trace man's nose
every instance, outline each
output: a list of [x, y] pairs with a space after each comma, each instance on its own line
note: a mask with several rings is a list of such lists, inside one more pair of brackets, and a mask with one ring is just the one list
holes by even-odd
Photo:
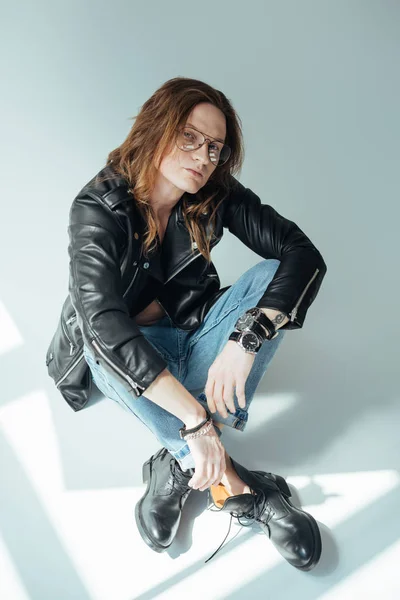
[[208, 143], [206, 142], [200, 147], [195, 150], [195, 155], [197, 159], [201, 158], [204, 164], [208, 164], [210, 161], [208, 150]]

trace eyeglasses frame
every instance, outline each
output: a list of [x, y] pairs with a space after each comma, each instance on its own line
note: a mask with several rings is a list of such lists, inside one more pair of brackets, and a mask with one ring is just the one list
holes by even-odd
[[[224, 147], [225, 146], [229, 148], [230, 152], [230, 153], [227, 159], [222, 164], [218, 165], [216, 165], [213, 163], [215, 167], [222, 166], [229, 160], [231, 153], [231, 149], [225, 142], [221, 142], [215, 138], [208, 137], [202, 132], [193, 126], [185, 125], [178, 128], [177, 127], [176, 131], [181, 131], [186, 128], [193, 129], [197, 132], [201, 134], [203, 136], [204, 140], [198, 147], [190, 150], [185, 150], [181, 148], [177, 145], [177, 141], [175, 139], [175, 142], [178, 148], [179, 149], [186, 152], [197, 150], [202, 147], [205, 143], [206, 142], [213, 142], [222, 143]], [[207, 147], [208, 151], [209, 151], [209, 146]], [[211, 160], [210, 158], [210, 162], [212, 162]], [[208, 155], [209, 157], [209, 152]]]

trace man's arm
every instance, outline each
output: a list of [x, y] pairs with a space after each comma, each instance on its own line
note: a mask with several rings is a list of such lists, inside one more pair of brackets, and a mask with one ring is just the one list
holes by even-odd
[[280, 264], [276, 272], [256, 305], [257, 308], [279, 311], [287, 317], [280, 325], [284, 330], [302, 328], [308, 310], [315, 299], [327, 270], [324, 259], [316, 247], [296, 223], [284, 217], [270, 205], [262, 203], [260, 197], [233, 177], [235, 184], [223, 215], [223, 225], [248, 247], [261, 257], [267, 259], [278, 259]]

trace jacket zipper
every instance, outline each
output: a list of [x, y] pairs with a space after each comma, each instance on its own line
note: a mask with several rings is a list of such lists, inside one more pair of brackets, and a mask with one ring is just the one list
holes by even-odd
[[[133, 284], [136, 278], [137, 274], [139, 270], [139, 268], [138, 266], [131, 281], [128, 287], [124, 293], [123, 296], [124, 297], [127, 295]], [[136, 260], [135, 263], [132, 264], [136, 265], [137, 264]]]
[[77, 356], [76, 360], [74, 360], [72, 364], [64, 374], [56, 383], [56, 387], [58, 387], [75, 367], [80, 361], [84, 357], [83, 350], [84, 349], [82, 349]]
[[[137, 383], [128, 375], [114, 363], [109, 359], [100, 347], [96, 340], [92, 340], [92, 344], [94, 347], [107, 363], [129, 383], [139, 396], [146, 388], [142, 386]], [[125, 297], [131, 288], [134, 282], [139, 271], [139, 267], [138, 266], [128, 287], [122, 296]], [[135, 265], [138, 263], [135, 261]]]
[[157, 297], [156, 300], [160, 305], [171, 320], [174, 325], [175, 325], [175, 324], [168, 312], [167, 312], [165, 308], [159, 300]]
[[[174, 277], [182, 270], [194, 260], [200, 256], [202, 254], [201, 253], [198, 249], [195, 254], [189, 260], [178, 266], [164, 283], [165, 284], [167, 283]], [[220, 238], [217, 238], [214, 242], [214, 243], [210, 245], [210, 251], [220, 240]]]
[[[167, 283], [174, 277], [189, 264], [199, 256], [201, 255], [200, 251], [197, 251], [194, 256], [191, 257], [189, 261], [185, 262], [183, 265], [179, 265], [177, 269], [170, 276], [164, 283], [165, 284]], [[171, 320], [174, 325], [176, 324], [157, 297], [156, 300], [160, 305]], [[219, 240], [218, 238], [213, 245], [210, 246], [210, 250], [214, 247]], [[207, 275], [209, 276], [218, 277], [218, 274], [214, 274], [212, 275]]]
[[[84, 357], [83, 346], [76, 358], [64, 374], [56, 383], [56, 387], [58, 387]], [[70, 344], [70, 355], [73, 355], [74, 346], [69, 337], [64, 326], [63, 320], [61, 319], [62, 323], [62, 327], [67, 338]], [[121, 263], [121, 270], [123, 273], [124, 262], [126, 262], [128, 251], [128, 245], [124, 251], [123, 257]], [[137, 269], [128, 287], [123, 296], [125, 297], [132, 285], [132, 284], [136, 277], [138, 270]], [[72, 323], [77, 317], [76, 312], [66, 321], [66, 325]], [[50, 355], [49, 362], [54, 358]], [[98, 199], [96, 195], [96, 200]], [[133, 264], [137, 264], [136, 262]]]
[[307, 284], [296, 304], [290, 314], [290, 321], [293, 322], [297, 314], [298, 310], [299, 307], [303, 298], [311, 284], [317, 275], [319, 271], [319, 269], [317, 268], [309, 282]]
[[164, 282], [165, 284], [167, 283], [174, 277], [184, 268], [188, 265], [199, 256], [201, 255], [200, 251], [196, 251], [198, 252], [193, 256], [186, 262], [182, 265], [179, 265], [175, 271], [173, 271], [169, 278]]
[[[74, 353], [75, 347], [68, 334], [67, 329], [64, 323], [63, 319], [61, 319], [62, 327], [65, 335], [69, 342], [70, 348], [70, 355], [72, 355]], [[67, 321], [70, 322], [71, 322], [71, 318]]]
[[[114, 364], [104, 353], [98, 344], [96, 340], [92, 340], [92, 344], [97, 351], [111, 367], [119, 373], [122, 377], [128, 381], [131, 386], [139, 395], [143, 392], [146, 388], [142, 386], [137, 383], [121, 369]], [[142, 392], [139, 392], [140, 389]]]
[[[107, 363], [125, 379], [137, 393], [139, 396], [147, 388], [141, 386], [137, 383], [128, 375], [107, 357], [96, 341], [97, 340], [92, 340], [92, 344]], [[138, 266], [128, 287], [124, 292], [123, 297], [127, 295], [133, 284], [139, 271], [139, 267]], [[136, 265], [137, 261], [132, 264]]]
[[[131, 377], [127, 375], [109, 359], [105, 356], [103, 352], [96, 343], [94, 339], [92, 343], [95, 348], [97, 347], [99, 352], [110, 365], [112, 367], [126, 379], [135, 390], [141, 389], [143, 392], [146, 388], [133, 381]], [[57, 388], [83, 357], [83, 348], [79, 354], [78, 354], [76, 359], [67, 371], [56, 384]], [[190, 263], [201, 255], [199, 250], [195, 255], [191, 257], [189, 261], [178, 267], [168, 279], [164, 283], [169, 281], [178, 273]], [[138, 267], [126, 291], [124, 292], [123, 296], [124, 298], [131, 288], [136, 278], [139, 268]], [[70, 322], [76, 318], [76, 313], [67, 320]], [[214, 244], [210, 245], [210, 250], [220, 240], [216, 239]], [[70, 346], [72, 344], [67, 334], [65, 335], [70, 342]], [[160, 304], [167, 314], [168, 314], [164, 307]], [[70, 353], [72, 355], [72, 345]]]
[[[64, 374], [56, 383], [56, 387], [58, 387], [75, 367], [80, 361], [83, 357], [83, 348], [79, 354], [78, 354], [76, 359]], [[75, 348], [74, 344], [72, 342], [69, 337], [65, 327], [62, 318], [61, 320], [62, 326], [64, 333], [70, 344], [70, 355], [72, 355]], [[137, 269], [127, 289], [124, 294], [124, 296], [127, 294], [133, 283], [135, 279], [139, 269]], [[66, 322], [68, 324], [72, 323], [76, 318], [76, 313], [69, 318]], [[130, 378], [127, 376], [129, 382], [131, 383]], [[118, 367], [116, 367], [116, 370], [120, 371]], [[137, 387], [137, 384], [134, 384], [134, 387]]]

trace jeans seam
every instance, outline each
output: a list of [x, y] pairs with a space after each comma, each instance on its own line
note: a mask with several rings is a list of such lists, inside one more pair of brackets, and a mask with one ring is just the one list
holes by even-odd
[[[129, 405], [125, 402], [123, 398], [117, 391], [104, 375], [99, 375], [100, 378], [103, 382], [105, 386], [111, 389], [126, 408], [135, 416], [137, 416], [136, 414]], [[98, 374], [99, 374], [99, 371], [94, 371]]]
[[178, 378], [180, 382], [182, 379], [182, 371], [184, 367], [187, 356], [184, 356], [181, 351], [184, 347], [184, 345], [182, 342], [181, 332], [178, 328]]
[[230, 307], [231, 308], [221, 315], [214, 321], [197, 337], [195, 339], [191, 340], [189, 344], [189, 349], [193, 345], [204, 335], [217, 325], [228, 315], [232, 312], [239, 306], [240, 302], [239, 300], [235, 305]]
[[119, 399], [128, 409], [133, 415], [137, 416], [136, 414], [129, 405], [125, 402], [121, 396], [115, 389], [112, 385], [108, 383], [108, 385], [110, 388], [116, 395]]

